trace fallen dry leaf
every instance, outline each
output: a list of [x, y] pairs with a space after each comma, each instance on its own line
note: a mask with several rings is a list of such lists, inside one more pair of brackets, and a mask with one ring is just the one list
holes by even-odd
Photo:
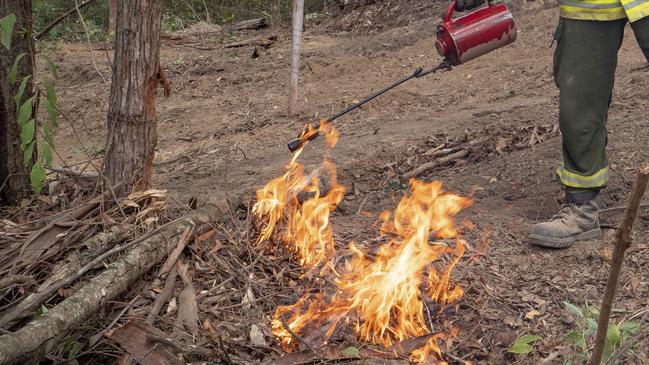
[[254, 346], [258, 346], [265, 347], [268, 345], [266, 341], [265, 337], [263, 333], [256, 324], [252, 324], [251, 326], [250, 335], [249, 333], [251, 344]]
[[529, 320], [532, 320], [539, 315], [540, 315], [540, 312], [534, 309], [526, 313], [525, 318]]

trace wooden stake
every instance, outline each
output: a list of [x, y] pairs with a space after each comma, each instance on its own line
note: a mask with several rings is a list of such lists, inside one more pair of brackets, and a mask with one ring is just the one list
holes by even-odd
[[304, 11], [304, 0], [293, 0], [292, 27], [292, 38], [291, 61], [290, 77], [289, 96], [289, 114], [294, 115], [296, 111], [298, 91], [298, 84], [300, 61], [301, 38], [303, 29]]
[[631, 233], [641, 202], [649, 181], [649, 164], [645, 164], [640, 169], [626, 209], [624, 218], [616, 233], [615, 240], [615, 246], [609, 275], [599, 316], [597, 334], [595, 344], [590, 362], [591, 365], [600, 365], [605, 345], [612, 307], [626, 250], [631, 246]]

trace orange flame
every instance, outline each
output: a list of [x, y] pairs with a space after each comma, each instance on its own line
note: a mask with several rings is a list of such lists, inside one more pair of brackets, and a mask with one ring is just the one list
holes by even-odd
[[[471, 204], [471, 200], [443, 191], [441, 183], [436, 181], [428, 183], [412, 179], [410, 183], [410, 192], [404, 196], [393, 213], [382, 212], [381, 233], [390, 239], [372, 256], [350, 243], [352, 257], [345, 271], [336, 278], [336, 292], [329, 300], [320, 294], [312, 298], [307, 294], [293, 305], [278, 307], [271, 323], [273, 333], [277, 336], [285, 350], [290, 351], [297, 349], [297, 335], [308, 342], [323, 346], [342, 324], [350, 325], [362, 341], [389, 347], [406, 340], [431, 334], [425, 309], [424, 296], [444, 305], [456, 300], [463, 295], [461, 287], [454, 287], [449, 283], [452, 270], [464, 254], [465, 242], [460, 238], [454, 217], [464, 208]], [[302, 265], [315, 265], [334, 255], [334, 242], [329, 216], [344, 197], [344, 188], [337, 183], [334, 165], [327, 161], [320, 167], [329, 173], [332, 188], [324, 195], [320, 193], [318, 176], [305, 177], [303, 167], [296, 162], [299, 150], [289, 165], [285, 175], [270, 182], [257, 192], [257, 201], [253, 212], [266, 223], [259, 240], [269, 239], [279, 226], [283, 227], [282, 240], [299, 255]], [[438, 334], [429, 338], [424, 346], [408, 354], [413, 361], [424, 361], [431, 356], [442, 357], [437, 342], [444, 335]], [[331, 124], [325, 123], [318, 128], [334, 146], [338, 134]], [[314, 195], [302, 204], [296, 196], [301, 189]], [[455, 237], [455, 246], [443, 242], [430, 242], [431, 237], [447, 240]]]
[[[327, 160], [315, 171], [310, 176], [305, 176], [304, 167], [296, 161], [303, 149], [299, 149], [294, 155], [291, 161], [286, 167], [286, 173], [282, 176], [271, 181], [256, 193], [257, 201], [253, 208], [253, 214], [264, 221], [264, 227], [259, 238], [259, 242], [267, 240], [272, 236], [280, 222], [284, 223], [284, 232], [281, 238], [289, 247], [293, 251], [297, 253], [301, 264], [307, 266], [313, 266], [322, 262], [333, 255], [334, 251], [333, 231], [329, 223], [329, 216], [342, 200], [346, 189], [337, 182], [335, 166]], [[310, 124], [305, 127], [306, 133], [321, 132], [325, 137], [330, 147], [334, 147], [338, 138], [338, 133], [331, 123], [323, 121], [317, 131]], [[321, 191], [319, 174], [323, 171], [329, 174], [329, 185], [328, 190], [324, 195]], [[311, 196], [302, 203], [300, 193]]]

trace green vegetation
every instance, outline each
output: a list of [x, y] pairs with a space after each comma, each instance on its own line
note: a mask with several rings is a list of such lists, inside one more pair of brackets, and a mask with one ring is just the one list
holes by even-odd
[[[292, 0], [165, 0], [165, 9], [162, 22], [163, 31], [176, 31], [190, 26], [195, 23], [208, 20], [213, 23], [224, 24], [246, 19], [262, 17], [268, 18], [272, 22], [281, 22], [290, 19]], [[106, 39], [109, 19], [108, 0], [98, 0], [80, 10], [88, 29], [91, 39], [96, 40]], [[33, 0], [34, 31], [37, 32], [42, 29], [60, 14], [74, 7], [74, 0]], [[45, 38], [50, 39], [59, 39], [69, 41], [85, 41], [85, 32], [78, 16], [70, 16], [55, 27]], [[325, 6], [325, 0], [305, 0], [305, 13], [310, 14], [322, 12]]]
[[[52, 167], [54, 138], [54, 130], [56, 126], [58, 113], [57, 106], [57, 96], [52, 82], [56, 77], [56, 67], [47, 56], [41, 55], [47, 63], [52, 78], [44, 78], [44, 91], [35, 87], [33, 95], [28, 95], [25, 101], [24, 95], [28, 83], [32, 82], [33, 75], [26, 75], [19, 81], [17, 77], [21, 62], [30, 55], [21, 52], [15, 59], [8, 75], [8, 82], [14, 85], [20, 85], [14, 98], [18, 112], [17, 123], [20, 129], [20, 148], [23, 154], [23, 161], [26, 168], [31, 166], [30, 179], [32, 188], [36, 193], [40, 192], [45, 181], [46, 174], [45, 167]], [[14, 13], [0, 19], [0, 38], [2, 46], [11, 52], [11, 44], [16, 18]], [[47, 111], [47, 118], [38, 118], [36, 113], [39, 100], [38, 95], [43, 95], [45, 107]]]
[[[591, 353], [598, 325], [599, 310], [587, 304], [582, 308], [576, 306], [568, 302], [564, 302], [565, 309], [575, 320], [575, 327], [565, 335], [565, 339], [571, 350], [573, 358], [565, 360], [564, 365], [569, 365], [586, 363], [591, 357]], [[630, 341], [632, 336], [639, 334], [642, 325], [636, 321], [629, 320], [614, 324], [609, 324], [603, 357], [602, 364], [621, 364], [625, 354], [632, 354], [634, 343]], [[526, 334], [517, 338], [508, 350], [511, 354], [526, 355], [533, 352], [535, 343], [543, 338], [539, 336]]]
[[[597, 322], [599, 315], [599, 310], [587, 304], [582, 308], [576, 306], [568, 302], [564, 302], [565, 309], [575, 318], [576, 328], [568, 333], [566, 336], [575, 354], [577, 359], [587, 361], [591, 356], [591, 346], [588, 344], [594, 342], [594, 338], [598, 327]], [[635, 321], [627, 321], [616, 324], [612, 323], [608, 327], [602, 362], [604, 364], [613, 364], [612, 359], [616, 356], [619, 351], [633, 351], [629, 346], [622, 347], [629, 340], [632, 335], [637, 334], [640, 330], [640, 323]], [[564, 364], [569, 365], [573, 362], [568, 361]]]

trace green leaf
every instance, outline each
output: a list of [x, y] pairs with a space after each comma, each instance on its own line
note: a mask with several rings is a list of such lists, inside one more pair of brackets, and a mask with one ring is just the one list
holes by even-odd
[[14, 26], [16, 21], [16, 17], [14, 14], [10, 14], [0, 19], [0, 42], [7, 50], [11, 50], [11, 45], [13, 33]]
[[58, 71], [56, 64], [46, 55], [45, 54], [41, 54], [41, 56], [47, 63], [50, 72], [54, 78], [54, 79], [58, 79], [58, 75], [57, 71]]
[[596, 320], [592, 318], [586, 318], [587, 328], [585, 329], [585, 333], [586, 335], [590, 335], [596, 332], [598, 327], [598, 324]]
[[21, 60], [26, 54], [27, 53], [21, 53], [15, 59], [8, 77], [9, 82], [13, 85], [16, 81], [17, 76], [18, 72], [18, 68]]
[[39, 150], [46, 167], [47, 167], [51, 168], [52, 166], [53, 155], [51, 146], [48, 142], [44, 141], [42, 141], [39, 145]]
[[26, 87], [28, 82], [31, 78], [33, 76], [29, 75], [23, 78], [18, 90], [17, 94], [14, 96], [14, 100], [16, 104], [16, 105], [20, 105], [20, 100], [21, 102]]
[[567, 310], [571, 313], [581, 318], [584, 318], [584, 314], [581, 308], [578, 307], [568, 302], [565, 301], [563, 302], [566, 309]]
[[527, 334], [519, 337], [515, 340], [508, 350], [508, 352], [512, 353], [521, 354], [526, 354], [532, 351], [534, 343], [542, 338], [542, 337], [535, 335], [531, 335]]
[[45, 305], [41, 305], [39, 312], [39, 315], [44, 315], [48, 314], [48, 309]]
[[515, 343], [519, 343], [518, 342], [522, 343], [531, 344], [543, 338], [541, 336], [533, 335], [523, 335], [516, 340]]
[[524, 343], [514, 343], [507, 351], [511, 353], [518, 354], [527, 354], [533, 351], [533, 347], [531, 345]]
[[21, 143], [20, 148], [24, 151], [27, 145], [33, 142], [35, 133], [35, 129], [36, 123], [34, 119], [31, 119], [21, 127], [20, 140]]
[[360, 358], [360, 351], [358, 348], [354, 347], [347, 347], [346, 349], [342, 351], [342, 354], [350, 358]]
[[44, 83], [45, 84], [46, 94], [47, 99], [46, 106], [50, 121], [52, 122], [52, 126], [56, 128], [58, 114], [57, 107], [57, 97], [56, 92], [53, 85], [51, 81], [46, 79]]
[[611, 324], [610, 324], [607, 330], [607, 341], [611, 343], [611, 345], [615, 347], [616, 348], [620, 345], [621, 339], [621, 334], [619, 329], [617, 325]]
[[30, 175], [30, 180], [32, 188], [36, 193], [40, 193], [41, 190], [45, 181], [46, 174], [45, 170], [42, 165], [42, 161], [38, 160], [33, 166]]
[[25, 167], [29, 166], [32, 160], [33, 153], [35, 142], [30, 142], [32, 143], [27, 144], [23, 152], [23, 163]]
[[33, 101], [34, 97], [31, 97], [20, 106], [19, 111], [18, 118], [17, 122], [21, 128], [29, 121], [32, 116]]
[[566, 336], [570, 342], [571, 342], [580, 349], [583, 351], [581, 352], [586, 352], [587, 348], [587, 346], [585, 338], [583, 334], [575, 331], [570, 331]]
[[619, 326], [619, 331], [631, 334], [635, 334], [639, 332], [641, 328], [641, 326], [639, 322], [635, 321], [627, 321], [629, 322], [625, 322], [620, 325]]

